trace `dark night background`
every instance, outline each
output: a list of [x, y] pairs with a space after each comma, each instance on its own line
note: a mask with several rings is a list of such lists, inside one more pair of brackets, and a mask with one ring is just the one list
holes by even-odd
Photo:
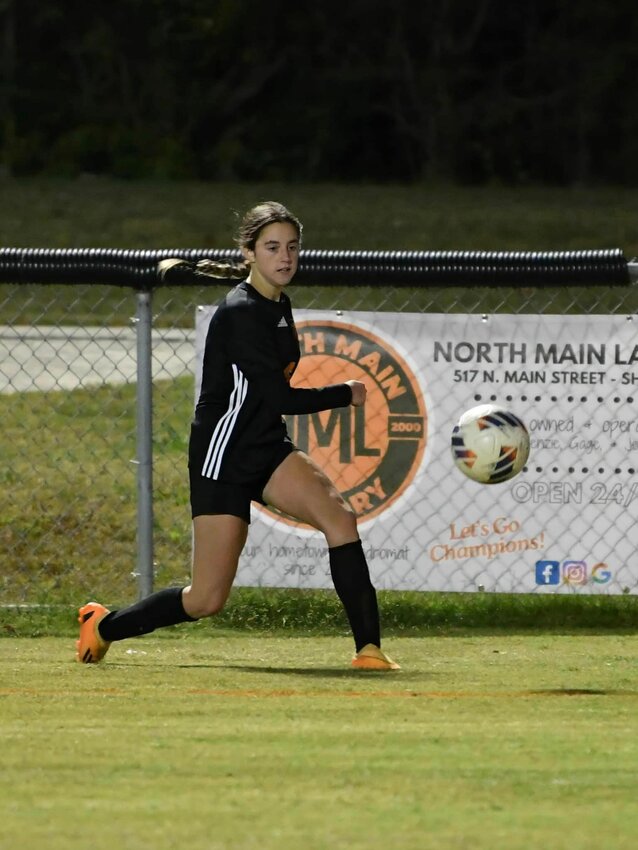
[[8, 175], [75, 175], [88, 172], [127, 178], [182, 178], [212, 180], [262, 180], [485, 183], [569, 185], [638, 183], [636, 80], [638, 76], [638, 18], [635, 0], [513, 3], [509, 0], [440, 0], [436, 2], [352, 0], [312, 2], [225, 0], [131, 0], [95, 5], [62, 0], [0, 0], [0, 122], [0, 169]]

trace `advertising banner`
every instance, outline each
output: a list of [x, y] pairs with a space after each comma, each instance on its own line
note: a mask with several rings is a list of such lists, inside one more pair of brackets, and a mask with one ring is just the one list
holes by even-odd
[[[303, 356], [292, 385], [318, 386], [349, 379], [365, 381], [369, 392], [365, 406], [285, 418], [293, 441], [320, 463], [356, 514], [373, 580], [378, 589], [508, 592], [636, 593], [638, 586], [638, 340], [633, 316], [429, 314], [298, 310], [294, 313]], [[236, 583], [246, 585], [316, 588], [331, 587], [325, 539], [320, 533], [256, 504]], [[453, 428], [464, 410], [492, 402], [520, 417], [529, 431], [532, 446], [526, 467], [515, 478], [498, 484], [481, 484], [467, 478], [456, 466], [450, 447]], [[197, 310], [196, 375], [200, 376], [203, 345], [213, 307], [202, 307]]]

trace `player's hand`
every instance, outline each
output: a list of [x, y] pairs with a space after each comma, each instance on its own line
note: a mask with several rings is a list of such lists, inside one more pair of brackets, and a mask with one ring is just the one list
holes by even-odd
[[362, 406], [365, 401], [367, 392], [366, 385], [360, 381], [352, 380], [344, 382], [351, 388], [352, 396], [351, 404], [354, 406]]

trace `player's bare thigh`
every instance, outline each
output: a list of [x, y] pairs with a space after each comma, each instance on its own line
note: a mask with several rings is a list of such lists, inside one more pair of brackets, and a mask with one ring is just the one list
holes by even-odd
[[322, 531], [331, 547], [342, 545], [358, 539], [358, 534], [355, 514], [345, 501], [332, 482], [319, 466], [306, 453], [295, 451], [286, 457], [273, 473], [263, 492], [263, 497], [266, 503]]
[[238, 561], [246, 541], [248, 525], [243, 519], [230, 515], [200, 515], [193, 518], [193, 556], [191, 585], [184, 590], [183, 597], [184, 608], [191, 617], [197, 618], [214, 614], [222, 609], [230, 593], [237, 569]]

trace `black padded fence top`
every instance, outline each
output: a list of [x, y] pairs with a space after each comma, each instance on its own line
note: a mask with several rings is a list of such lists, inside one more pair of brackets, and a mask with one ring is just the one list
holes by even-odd
[[[541, 286], [626, 285], [632, 282], [634, 265], [627, 262], [621, 249], [551, 252], [306, 250], [301, 255], [295, 284], [391, 286]], [[179, 257], [194, 262], [207, 258], [212, 260], [239, 259], [240, 255], [236, 249], [164, 249], [160, 250], [5, 248], [0, 250], [0, 283], [69, 284], [110, 284], [149, 290], [162, 285], [157, 272], [157, 264], [162, 258]], [[197, 283], [205, 284], [204, 276]]]

